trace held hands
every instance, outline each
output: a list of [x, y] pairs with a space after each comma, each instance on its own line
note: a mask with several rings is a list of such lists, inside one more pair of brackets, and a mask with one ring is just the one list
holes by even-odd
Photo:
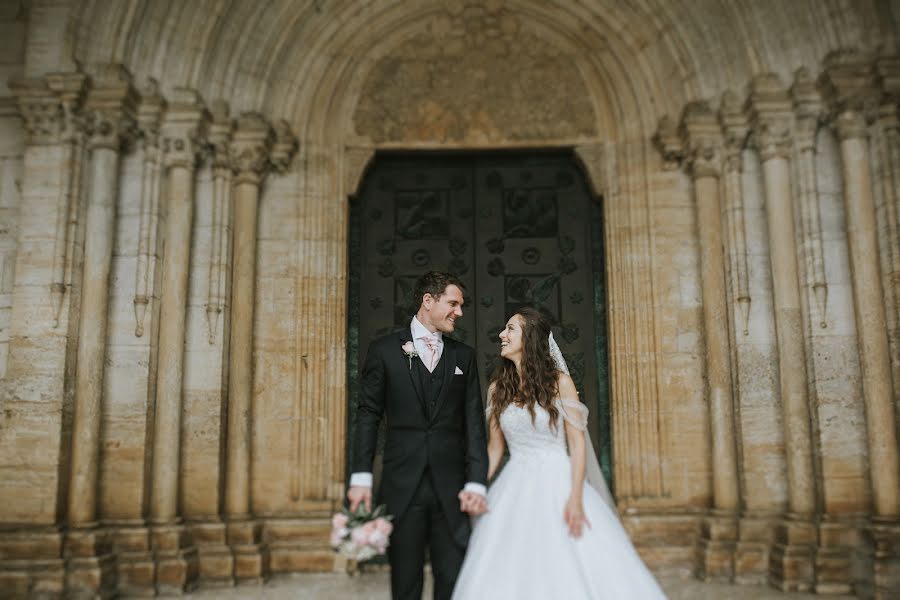
[[364, 504], [366, 511], [371, 512], [372, 498], [372, 492], [370, 487], [364, 486], [352, 486], [348, 489], [347, 496], [350, 503], [350, 511], [355, 512], [360, 503]]
[[472, 516], [478, 516], [488, 511], [485, 497], [480, 494], [464, 490], [459, 492], [458, 497], [460, 501], [460, 508], [461, 512], [465, 512]]
[[582, 533], [582, 526], [585, 525], [590, 529], [591, 525], [584, 513], [583, 506], [581, 498], [573, 496], [569, 498], [564, 510], [564, 519], [568, 527], [570, 535], [575, 538], [579, 538]]

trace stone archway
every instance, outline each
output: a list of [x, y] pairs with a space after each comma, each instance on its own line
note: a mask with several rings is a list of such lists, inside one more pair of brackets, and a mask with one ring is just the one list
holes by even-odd
[[[12, 85], [0, 91], [4, 169], [22, 184], [0, 186], [9, 227], [0, 228], [5, 269], [2, 317], [7, 325], [0, 455], [16, 457], [2, 467], [2, 521], [17, 528], [0, 539], [21, 553], [16, 582], [106, 581], [117, 552], [120, 587], [184, 586], [197, 574], [223, 581], [335, 564], [331, 553], [313, 544], [344, 492], [347, 201], [375, 150], [574, 147], [596, 193], [604, 197], [616, 490], [628, 527], [655, 567], [792, 587], [844, 592], [854, 587], [860, 552], [867, 581], [884, 590], [894, 582], [897, 505], [896, 381], [900, 379], [897, 268], [897, 19], [885, 2], [701, 3], [685, 1], [392, 0], [315, 2], [48, 2], [36, 0], [0, 16], [23, 32]], [[162, 188], [195, 222], [171, 229], [169, 259], [155, 246]], [[251, 239], [258, 234], [232, 262], [228, 242]], [[78, 548], [80, 562], [63, 557], [61, 548]], [[173, 278], [153, 278], [169, 262]], [[234, 345], [229, 318], [241, 324]], [[234, 276], [241, 293], [226, 293]]]

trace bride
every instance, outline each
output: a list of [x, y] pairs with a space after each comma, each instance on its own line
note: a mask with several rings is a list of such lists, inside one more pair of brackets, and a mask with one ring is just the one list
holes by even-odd
[[453, 594], [454, 599], [653, 599], [666, 597], [632, 545], [619, 520], [586, 434], [587, 409], [578, 399], [577, 392], [545, 318], [535, 309], [524, 307], [511, 317], [500, 335], [502, 363], [495, 369], [488, 393], [487, 415], [489, 427], [489, 480], [493, 478], [508, 444], [511, 458], [489, 490], [487, 500], [489, 511], [477, 519]]

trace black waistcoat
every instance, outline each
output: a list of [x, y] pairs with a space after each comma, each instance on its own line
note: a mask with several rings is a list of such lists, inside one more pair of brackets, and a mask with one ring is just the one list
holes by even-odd
[[429, 372], [421, 360], [415, 361], [417, 375], [421, 381], [429, 417], [434, 415], [436, 404], [442, 389], [444, 377], [444, 353], [442, 352], [440, 359], [432, 372]]

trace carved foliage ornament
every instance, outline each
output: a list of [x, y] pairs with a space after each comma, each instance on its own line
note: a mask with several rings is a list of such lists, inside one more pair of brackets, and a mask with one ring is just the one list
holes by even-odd
[[75, 139], [82, 126], [76, 114], [80, 108], [87, 77], [79, 73], [49, 75], [46, 79], [28, 79], [20, 78], [11, 80], [9, 86], [16, 98], [30, 144], [54, 144]]

